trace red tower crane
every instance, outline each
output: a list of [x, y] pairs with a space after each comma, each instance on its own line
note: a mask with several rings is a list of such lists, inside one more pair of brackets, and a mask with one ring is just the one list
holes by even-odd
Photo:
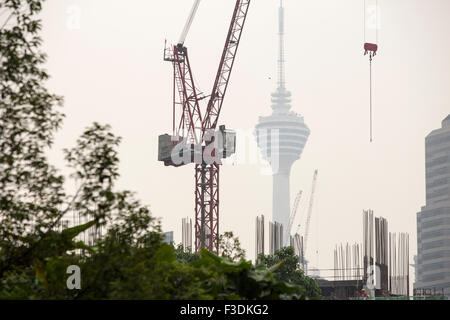
[[[196, 0], [178, 44], [165, 49], [164, 60], [172, 62], [173, 68], [173, 135], [160, 135], [158, 160], [163, 161], [166, 166], [173, 166], [177, 167], [191, 163], [195, 163], [195, 251], [205, 248], [211, 251], [218, 251], [219, 226], [219, 170], [221, 163], [221, 159], [231, 156], [235, 151], [235, 133], [220, 126], [218, 133], [216, 129], [233, 68], [251, 0], [236, 0], [235, 6], [222, 55], [211, 94], [206, 97], [196, 88], [187, 48], [183, 45], [201, 0]], [[204, 99], [208, 99], [205, 112], [203, 114], [200, 105]]]

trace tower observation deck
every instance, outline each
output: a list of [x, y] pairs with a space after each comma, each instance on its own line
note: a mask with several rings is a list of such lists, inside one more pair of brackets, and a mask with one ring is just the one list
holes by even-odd
[[291, 111], [291, 93], [286, 89], [285, 72], [284, 35], [284, 12], [283, 1], [281, 0], [279, 11], [279, 49], [278, 72], [278, 86], [271, 99], [273, 112], [270, 116], [260, 117], [256, 129], [257, 144], [261, 151], [263, 158], [269, 162], [272, 168], [273, 176], [273, 221], [283, 224], [283, 246], [289, 245], [289, 232], [288, 228], [290, 213], [290, 173], [293, 163], [300, 158], [308, 138], [310, 134], [310, 130], [304, 121], [303, 117]]

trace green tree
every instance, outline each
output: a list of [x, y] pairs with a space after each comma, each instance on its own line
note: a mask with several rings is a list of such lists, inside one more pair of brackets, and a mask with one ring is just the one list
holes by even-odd
[[[57, 213], [56, 222], [69, 212], [93, 220], [85, 225], [59, 231], [52, 227], [44, 233], [37, 232], [28, 234], [25, 244], [8, 243], [8, 248], [23, 249], [21, 255], [5, 257], [2, 246], [0, 256], [8, 265], [0, 283], [0, 297], [11, 297], [17, 294], [20, 299], [22, 293], [11, 289], [16, 282], [29, 285], [28, 297], [37, 296], [41, 298], [60, 298], [107, 297], [111, 290], [110, 283], [122, 277], [118, 265], [125, 266], [126, 262], [139, 264], [143, 261], [130, 254], [136, 252], [142, 253], [138, 257], [145, 259], [160, 247], [162, 237], [158, 221], [152, 217], [148, 208], [140, 204], [129, 191], [115, 191], [114, 185], [118, 175], [118, 159], [116, 149], [121, 141], [111, 133], [109, 126], [102, 126], [95, 123], [82, 134], [75, 147], [65, 151], [68, 164], [73, 170], [72, 176], [80, 187], [65, 209], [61, 209], [57, 202], [51, 203], [53, 212]], [[79, 265], [83, 271], [84, 289], [80, 292], [67, 291], [65, 280], [66, 276], [65, 268], [73, 264]], [[104, 236], [100, 233], [92, 248], [82, 242], [72, 240], [81, 232], [83, 232], [92, 227], [97, 231], [104, 227]], [[31, 209], [28, 213], [31, 217], [36, 213]]]
[[305, 288], [307, 296], [311, 298], [321, 298], [321, 291], [316, 280], [306, 276], [303, 270], [300, 269], [299, 258], [295, 254], [293, 247], [285, 247], [273, 253], [275, 255], [266, 255], [262, 254], [258, 257], [261, 264], [269, 268], [283, 261], [285, 262], [283, 266], [274, 272], [275, 278], [280, 281], [284, 281], [289, 283], [298, 285]]
[[[42, 67], [47, 55], [40, 51], [41, 39], [39, 35], [41, 24], [38, 16], [42, 8], [43, 0], [1, 0], [0, 5], [1, 17], [6, 19], [0, 25], [0, 234], [0, 278], [3, 283], [14, 281], [35, 283], [35, 278], [49, 284], [42, 271], [48, 266], [58, 265], [51, 259], [74, 260], [81, 258], [71, 252], [75, 247], [66, 246], [70, 241], [57, 232], [64, 217], [70, 213], [92, 221], [89, 227], [98, 231], [110, 224], [114, 226], [113, 230], [123, 238], [135, 243], [137, 239], [151, 230], [157, 232], [158, 228], [147, 207], [141, 205], [129, 191], [117, 192], [113, 190], [115, 181], [118, 177], [118, 160], [116, 148], [121, 141], [111, 133], [109, 127], [96, 123], [84, 132], [73, 149], [65, 150], [66, 159], [73, 172], [72, 177], [77, 186], [77, 191], [70, 196], [64, 189], [65, 178], [48, 162], [45, 154], [52, 145], [54, 136], [64, 117], [60, 110], [63, 99], [48, 92], [44, 84], [49, 76]], [[90, 249], [78, 242], [75, 246], [85, 252]]]
[[[241, 248], [241, 244], [238, 238], [234, 236], [233, 232], [225, 232], [219, 236], [218, 244], [219, 250], [219, 254], [222, 258], [226, 258], [232, 261], [236, 262], [245, 259], [245, 250]], [[192, 262], [200, 259], [200, 253], [194, 253], [190, 250], [185, 250], [181, 244], [176, 247], [175, 252], [176, 259], [181, 262], [186, 263]]]
[[193, 253], [192, 250], [185, 250], [182, 244], [179, 244], [175, 249], [175, 256], [176, 260], [182, 263], [189, 263], [200, 259], [200, 257], [201, 257], [199, 253]]
[[245, 259], [245, 250], [241, 248], [241, 244], [238, 238], [234, 236], [233, 232], [226, 232], [219, 236], [219, 255], [224, 258], [227, 258], [235, 262]]
[[201, 281], [202, 287], [208, 295], [215, 299], [221, 299], [229, 300], [233, 299], [256, 300], [281, 300], [279, 299], [290, 300], [305, 299], [305, 291], [302, 287], [277, 280], [272, 273], [283, 267], [284, 261], [268, 269], [261, 265], [254, 267], [250, 261], [241, 260], [238, 262], [233, 262], [226, 258], [222, 258], [202, 248], [201, 253], [202, 258], [190, 264], [201, 270], [208, 270], [207, 277]]
[[42, 9], [41, 1], [2, 0], [0, 4], [0, 11], [6, 19], [0, 27], [0, 198], [0, 276], [12, 267], [12, 263], [27, 263], [30, 259], [31, 248], [38, 243], [35, 239], [42, 239], [58, 222], [61, 216], [61, 207], [67, 206], [70, 201], [63, 188], [64, 178], [48, 162], [44, 152], [52, 145], [55, 131], [60, 127], [63, 116], [57, 107], [62, 105], [62, 98], [48, 92], [44, 85], [49, 76], [41, 67], [47, 57], [40, 51], [41, 39], [39, 35], [41, 23], [37, 16]]
[[[274, 275], [284, 267], [285, 261], [274, 265], [269, 269], [261, 265], [256, 267], [244, 259], [240, 246], [232, 234], [226, 235], [221, 258], [204, 250], [200, 254], [182, 257], [172, 246], [164, 244], [159, 221], [152, 216], [147, 206], [141, 204], [130, 191], [116, 190], [116, 182], [119, 176], [119, 159], [117, 149], [121, 140], [112, 133], [110, 127], [95, 123], [84, 131], [73, 148], [64, 151], [68, 166], [72, 169], [71, 179], [65, 179], [49, 162], [45, 155], [52, 146], [54, 135], [61, 124], [63, 116], [59, 109], [63, 99], [48, 92], [44, 85], [49, 76], [42, 67], [46, 57], [40, 50], [41, 41], [39, 34], [41, 23], [38, 17], [44, 0], [0, 0], [0, 13], [7, 12], [5, 24], [0, 23], [0, 263], [0, 299], [301, 299], [305, 297], [305, 288], [276, 279]], [[71, 265], [77, 265], [81, 268], [82, 290], [68, 290], [66, 286], [67, 267]], [[61, 230], [61, 222], [67, 214], [83, 217], [88, 223]], [[77, 240], [77, 235], [94, 230], [98, 236], [89, 244]], [[63, 185], [70, 182], [76, 185], [74, 194], [67, 193]]]

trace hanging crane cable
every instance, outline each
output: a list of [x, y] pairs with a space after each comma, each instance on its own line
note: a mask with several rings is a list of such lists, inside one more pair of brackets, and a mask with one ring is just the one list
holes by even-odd
[[[379, 19], [378, 14], [378, 0], [364, 0], [364, 51], [365, 51], [364, 55], [369, 55], [369, 81], [370, 87], [369, 91], [370, 99], [370, 142], [373, 142], [373, 91], [372, 68], [372, 63], [373, 57], [377, 54], [378, 48], [378, 31], [379, 27], [378, 22]], [[375, 30], [375, 34], [370, 35], [369, 30]], [[372, 39], [367, 40], [368, 36], [371, 36]]]
[[369, 71], [370, 77], [369, 75], [370, 87], [370, 142], [373, 142], [373, 108], [372, 89], [372, 61], [373, 57], [371, 52], [369, 58]]

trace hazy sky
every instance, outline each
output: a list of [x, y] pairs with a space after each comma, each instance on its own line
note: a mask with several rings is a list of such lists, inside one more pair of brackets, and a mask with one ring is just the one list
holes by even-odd
[[[301, 159], [293, 165], [291, 180], [291, 201], [300, 189], [309, 195], [314, 168], [320, 170], [307, 259], [320, 268], [333, 268], [333, 248], [339, 242], [362, 242], [362, 210], [369, 208], [389, 220], [389, 231], [411, 233], [411, 257], [416, 253], [416, 214], [425, 203], [424, 137], [432, 130], [436, 129], [450, 112], [450, 44], [448, 40], [450, 28], [450, 0], [379, 0], [381, 14], [380, 49], [374, 60], [374, 143], [369, 143], [368, 102], [368, 58], [363, 55], [364, 27], [364, 0], [286, 0], [287, 87], [293, 93], [293, 111], [303, 115], [312, 132]], [[72, 146], [83, 129], [94, 121], [111, 124], [115, 133], [124, 138], [120, 151], [122, 177], [119, 187], [134, 190], [143, 202], [150, 205], [154, 215], [160, 217], [165, 231], [175, 230], [175, 242], [181, 242], [181, 218], [194, 215], [194, 167], [167, 168], [157, 161], [157, 136], [171, 131], [171, 103], [172, 77], [170, 64], [163, 61], [164, 40], [177, 41], [193, 1], [184, 0], [151, 1], [147, 0], [47, 0], [43, 14], [45, 50], [49, 56], [47, 67], [52, 77], [48, 84], [53, 92], [64, 96], [66, 119], [50, 155], [55, 164], [65, 170], [61, 149]], [[270, 114], [270, 95], [276, 86], [277, 34], [277, 9], [279, 2], [275, 0], [253, 0], [220, 121], [233, 129], [251, 132], [260, 116]], [[220, 231], [234, 230], [244, 244], [249, 259], [254, 259], [255, 217], [261, 214], [271, 217], [272, 178], [261, 173], [261, 165], [236, 163], [221, 169]], [[198, 85], [207, 92], [211, 89], [235, 1], [204, 0], [186, 42]], [[305, 195], [296, 224], [304, 220], [307, 203]]]

